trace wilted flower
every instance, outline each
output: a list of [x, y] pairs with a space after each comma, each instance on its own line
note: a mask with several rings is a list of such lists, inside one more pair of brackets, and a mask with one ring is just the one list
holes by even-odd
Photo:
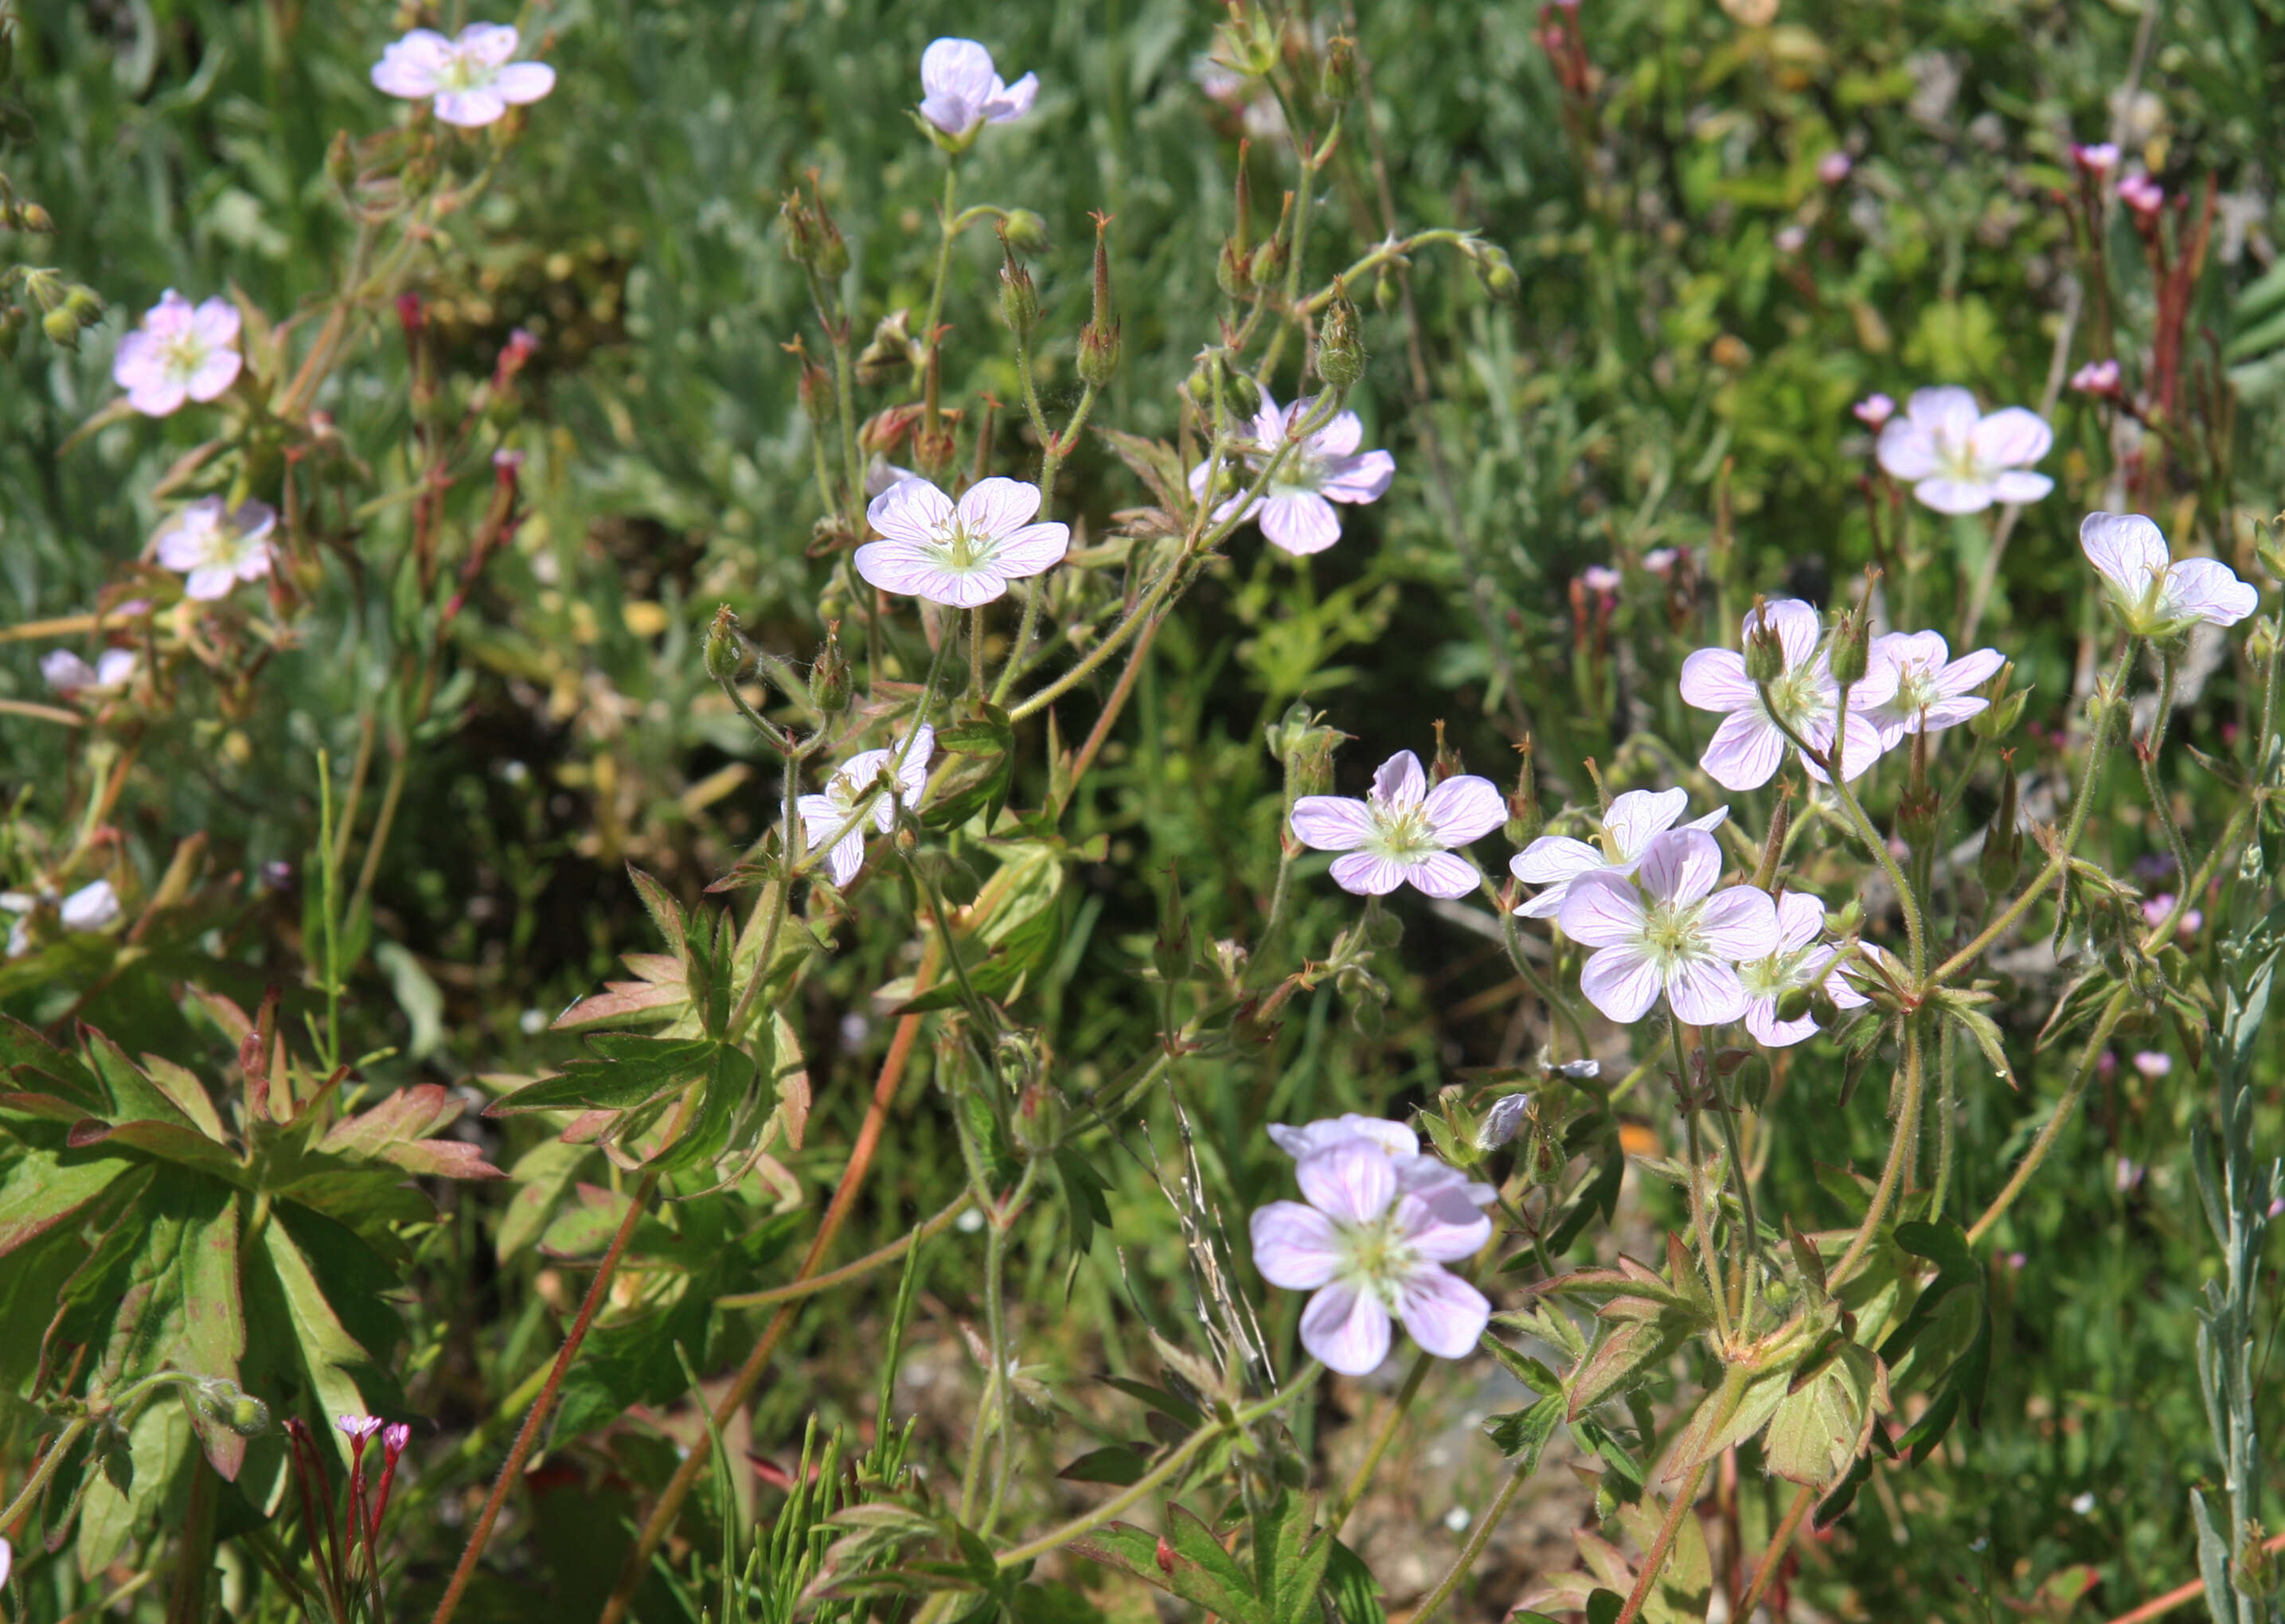
[[[1223, 500], [1213, 514], [1218, 524], [1244, 508], [1244, 516], [1257, 518], [1265, 538], [1288, 553], [1305, 555], [1328, 549], [1339, 539], [1342, 526], [1331, 503], [1363, 504], [1377, 500], [1389, 489], [1396, 465], [1386, 450], [1356, 451], [1362, 438], [1362, 422], [1354, 412], [1342, 411], [1289, 453], [1257, 502], [1246, 507], [1243, 491]], [[1306, 417], [1316, 402], [1307, 397], [1280, 408], [1265, 390], [1253, 422], [1253, 446], [1244, 454], [1248, 467], [1257, 471], [1268, 463], [1286, 439], [1292, 426]], [[1210, 462], [1201, 462], [1189, 475], [1193, 496], [1205, 496]]]
[[2097, 396], [2116, 396], [2120, 392], [2121, 371], [2119, 364], [2115, 358], [2086, 363], [2074, 372], [2069, 381], [2072, 389]]
[[863, 751], [847, 760], [828, 781], [823, 793], [801, 796], [797, 803], [807, 850], [834, 841], [827, 863], [835, 885], [845, 887], [864, 864], [864, 827], [868, 820], [883, 834], [893, 828], [896, 807], [887, 792], [874, 796], [867, 817], [857, 812], [883, 770], [894, 763], [895, 798], [909, 810], [918, 807], [925, 784], [933, 745], [933, 728], [923, 723], [911, 734], [909, 747], [901, 737], [889, 748]]
[[[1254, 1261], [1263, 1277], [1279, 1287], [1315, 1292], [1302, 1314], [1300, 1336], [1307, 1352], [1338, 1372], [1362, 1376], [1378, 1368], [1389, 1352], [1392, 1317], [1401, 1317], [1416, 1342], [1433, 1355], [1457, 1359], [1472, 1351], [1488, 1319], [1489, 1305], [1479, 1291], [1440, 1266], [1472, 1256], [1490, 1238], [1490, 1223], [1469, 1200], [1436, 1199], [1406, 1189], [1391, 1155], [1382, 1144], [1353, 1134], [1300, 1157], [1296, 1174], [1307, 1204], [1280, 1200], [1256, 1211], [1250, 1220]], [[1457, 1183], [1441, 1188], [1454, 1191], [1472, 1188]]]
[[123, 648], [106, 649], [93, 666], [75, 652], [62, 649], [52, 650], [41, 660], [41, 672], [52, 691], [63, 695], [90, 689], [108, 689], [124, 686], [132, 678], [140, 658], [134, 650]]
[[924, 50], [921, 67], [924, 94], [920, 114], [947, 137], [965, 137], [985, 122], [1002, 123], [1017, 121], [1030, 111], [1039, 89], [1036, 75], [1028, 73], [1011, 86], [1001, 81], [988, 49], [976, 41], [950, 37], [935, 40]]
[[1891, 749], [1911, 734], [1939, 732], [1967, 720], [1988, 708], [1989, 701], [1973, 694], [2006, 663], [2005, 656], [1993, 648], [1980, 649], [1952, 661], [1946, 641], [1939, 632], [1929, 631], [1914, 633], [1890, 633], [1873, 639], [1869, 652], [1873, 664], [1888, 664], [1896, 673], [1894, 696], [1866, 713], [1880, 729], [1882, 749]]
[[58, 911], [60, 921], [67, 930], [90, 933], [103, 931], [120, 919], [122, 911], [116, 892], [108, 879], [98, 879], [64, 898]]
[[1816, 171], [1819, 180], [1827, 186], [1839, 185], [1849, 174], [1853, 167], [1852, 161], [1845, 152], [1837, 150], [1826, 153], [1818, 161]]
[[947, 607], [973, 608], [1002, 597], [1011, 580], [1039, 575], [1062, 561], [1069, 548], [1069, 527], [1061, 522], [1032, 522], [1041, 504], [1037, 486], [998, 475], [978, 482], [955, 503], [926, 479], [902, 479], [868, 504], [868, 519], [885, 539], [862, 545], [854, 554], [855, 568], [864, 579], [884, 591], [922, 598]]
[[1877, 453], [1881, 467], [1894, 478], [1912, 482], [1916, 498], [1936, 511], [1954, 514], [1981, 512], [1996, 502], [2023, 503], [2042, 499], [2053, 487], [2050, 477], [2023, 470], [2046, 455], [2053, 443], [2052, 430], [2041, 417], [2023, 407], [2009, 407], [1984, 416], [1968, 389], [1950, 386], [1914, 391], [1902, 417], [1890, 420], [1882, 430]]
[[[1518, 915], [1532, 918], [1557, 918], [1572, 883], [1585, 873], [1607, 872], [1622, 876], [1632, 874], [1652, 839], [1672, 827], [1687, 805], [1687, 792], [1675, 788], [1661, 792], [1629, 791], [1615, 796], [1598, 825], [1595, 843], [1567, 836], [1542, 836], [1510, 860], [1510, 872], [1519, 882], [1544, 888], [1514, 909]], [[1727, 819], [1729, 808], [1722, 807], [1684, 827], [1710, 832]]]
[[114, 360], [113, 377], [134, 410], [150, 416], [168, 416], [189, 400], [203, 403], [214, 400], [230, 388], [241, 369], [242, 358], [236, 348], [240, 329], [240, 314], [228, 300], [211, 297], [195, 307], [170, 288], [145, 314], [140, 326], [122, 337]]
[[504, 117], [509, 106], [531, 103], [548, 95], [556, 82], [554, 68], [540, 63], [511, 61], [520, 43], [517, 28], [508, 25], [469, 24], [452, 41], [427, 28], [415, 28], [388, 47], [371, 72], [371, 82], [382, 92], [408, 100], [433, 100], [434, 115], [444, 122], [463, 128], [487, 126]]
[[1838, 1008], [1862, 1008], [1870, 1000], [1849, 985], [1832, 965], [1841, 951], [1834, 945], [1818, 941], [1825, 928], [1825, 907], [1815, 896], [1801, 891], [1787, 891], [1774, 900], [1778, 949], [1766, 957], [1740, 962], [1738, 968], [1739, 982], [1751, 1002], [1742, 1020], [1754, 1039], [1770, 1047], [1787, 1047], [1803, 1040], [1818, 1029], [1814, 1016], [1805, 1013], [1790, 1022], [1780, 1017], [1778, 1005], [1786, 992], [1821, 985]]
[[[1694, 708], [1727, 714], [1709, 742], [1700, 764], [1724, 787], [1739, 791], [1759, 788], [1778, 772], [1789, 741], [1747, 671], [1743, 656], [1729, 649], [1696, 650], [1685, 659], [1680, 675], [1681, 697]], [[1839, 692], [1826, 653], [1819, 648], [1820, 619], [1814, 607], [1797, 600], [1779, 600], [1747, 616], [1743, 632], [1750, 640], [1763, 612], [1782, 651], [1783, 671], [1768, 685], [1775, 716], [1820, 752], [1831, 752]], [[1844, 776], [1852, 780], [1868, 769], [1882, 750], [1879, 726], [1865, 714], [1892, 699], [1897, 677], [1894, 665], [1874, 662], [1853, 688], [1842, 755]], [[1826, 779], [1824, 770], [1804, 759], [1804, 769], [1820, 782]]]
[[267, 539], [277, 516], [269, 506], [251, 499], [229, 511], [221, 497], [207, 497], [178, 511], [163, 524], [153, 537], [158, 561], [166, 568], [186, 575], [185, 594], [194, 600], [211, 600], [225, 597], [239, 583], [258, 579], [271, 572], [273, 556]]
[[1852, 413], [1869, 428], [1877, 432], [1888, 421], [1896, 410], [1895, 400], [1884, 393], [1876, 392], [1852, 405]]
[[1381, 896], [1407, 883], [1431, 896], [1454, 899], [1475, 889], [1479, 878], [1473, 867], [1450, 853], [1450, 849], [1467, 844], [1499, 826], [1506, 817], [1505, 801], [1491, 781], [1473, 775], [1455, 775], [1428, 790], [1420, 762], [1409, 749], [1388, 759], [1376, 774], [1370, 793], [1365, 800], [1327, 796], [1299, 796], [1292, 814], [1292, 831], [1306, 846], [1344, 853], [1330, 868], [1334, 881], [1353, 894]]
[[1477, 1149], [1487, 1151], [1496, 1149], [1510, 1142], [1516, 1137], [1527, 1116], [1531, 1101], [1527, 1093], [1504, 1095], [1495, 1102], [1480, 1123], [1475, 1138]]
[[1746, 884], [1713, 891], [1723, 866], [1718, 843], [1702, 829], [1668, 830], [1652, 839], [1631, 878], [1601, 870], [1574, 880], [1559, 916], [1560, 927], [1574, 940], [1596, 949], [1582, 971], [1581, 990], [1607, 1017], [1624, 1024], [1639, 1020], [1664, 992], [1679, 1020], [1700, 1026], [1737, 1020], [1747, 1014], [1749, 1000], [1736, 968], [1740, 961], [1767, 957], [1779, 950], [1777, 908], [1767, 893]]
[[2119, 148], [2113, 143], [2102, 142], [2085, 145], [2073, 144], [2069, 150], [2074, 163], [2085, 172], [2098, 177], [2108, 175], [2116, 167], [2120, 157]]
[[2140, 216], [2155, 216], [2163, 207], [2165, 194], [2162, 187], [2148, 177], [2140, 175], [2123, 177], [2117, 184], [2117, 193], [2121, 201]]
[[2218, 560], [2199, 557], [2173, 561], [2162, 530], [2148, 516], [2097, 512], [2084, 518], [2079, 533], [2083, 549], [2108, 584], [2114, 606], [2132, 633], [2154, 639], [2178, 635], [2197, 621], [2225, 628], [2253, 613], [2258, 606], [2258, 592]]
[[2138, 1051], [2132, 1057], [2132, 1063], [2138, 1072], [2147, 1079], [2154, 1079], [2170, 1074], [2172, 1069], [2171, 1058], [2163, 1051]]

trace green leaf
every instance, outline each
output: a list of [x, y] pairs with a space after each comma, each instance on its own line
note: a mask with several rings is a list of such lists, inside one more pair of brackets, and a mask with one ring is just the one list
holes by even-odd
[[485, 1115], [499, 1117], [546, 1110], [627, 1110], [644, 1105], [671, 1087], [685, 1084], [709, 1071], [719, 1046], [713, 1039], [680, 1040], [653, 1038], [633, 1033], [595, 1033], [585, 1040], [603, 1058], [569, 1062], [561, 1075], [535, 1082], [491, 1104]]
[[[240, 1274], [239, 1204], [236, 1193], [226, 1193], [218, 1211], [196, 1218], [181, 1250], [184, 1369], [194, 1374], [237, 1382], [247, 1341]], [[224, 1479], [235, 1481], [244, 1462], [246, 1437], [193, 1412], [193, 1425], [210, 1463]]]
[[1492, 1416], [1484, 1424], [1488, 1435], [1504, 1455], [1522, 1462], [1521, 1469], [1527, 1473], [1535, 1471], [1543, 1450], [1567, 1417], [1567, 1403], [1559, 1387], [1528, 1408]]
[[1838, 1481], [1865, 1446], [1877, 1410], [1886, 1405], [1885, 1371], [1871, 1351], [1845, 1341], [1812, 1377], [1783, 1397], [1771, 1417], [1764, 1447], [1770, 1471], [1792, 1481], [1819, 1488]]
[[1542, 1362], [1520, 1353], [1489, 1334], [1488, 1330], [1480, 1338], [1480, 1345], [1493, 1355], [1499, 1363], [1535, 1394], [1543, 1396], [1562, 1392], [1561, 1380]]
[[[1362, 1558], [1339, 1539], [1330, 1539], [1331, 1552], [1324, 1586], [1340, 1624], [1386, 1624], [1386, 1615], [1382, 1589]], [[1528, 1619], [1531, 1615], [1517, 1614], [1511, 1617]]]
[[1146, 1455], [1133, 1447], [1115, 1444], [1092, 1450], [1072, 1461], [1056, 1474], [1059, 1479], [1071, 1481], [1097, 1483], [1127, 1487], [1141, 1479], [1149, 1468]]
[[0, 1015], [0, 1074], [12, 1075], [20, 1068], [39, 1074], [51, 1091], [81, 1105], [87, 1114], [106, 1114], [112, 1108], [110, 1100], [98, 1079], [76, 1056], [48, 1041], [36, 1030], [12, 1017]]
[[0, 1256], [4, 1256], [79, 1212], [116, 1181], [122, 1169], [115, 1160], [67, 1152], [61, 1155], [26, 1146], [0, 1166]]
[[75, 1150], [102, 1146], [108, 1149], [135, 1149], [221, 1181], [252, 1189], [252, 1178], [247, 1169], [231, 1151], [187, 1124], [169, 1121], [135, 1120], [112, 1125], [90, 1118], [72, 1127], [67, 1142]]

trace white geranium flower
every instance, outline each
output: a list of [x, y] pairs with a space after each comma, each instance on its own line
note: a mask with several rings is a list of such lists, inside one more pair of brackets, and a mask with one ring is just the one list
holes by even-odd
[[[1687, 805], [1686, 791], [1673, 788], [1660, 792], [1628, 791], [1616, 796], [1599, 821], [1595, 843], [1559, 836], [1542, 836], [1509, 862], [1515, 879], [1543, 889], [1513, 910], [1519, 917], [1558, 918], [1572, 882], [1583, 874], [1602, 871], [1630, 875], [1652, 838], [1671, 828]], [[1727, 819], [1729, 808], [1722, 807], [1684, 827], [1712, 831]]]
[[1955, 515], [1981, 512], [1997, 503], [2026, 503], [2042, 499], [2053, 488], [2051, 477], [2025, 470], [2048, 453], [2053, 440], [2048, 423], [2027, 408], [2013, 407], [1983, 415], [1971, 391], [1959, 387], [1916, 390], [1901, 415], [1888, 420], [1881, 430], [1877, 452], [1881, 466], [1893, 477], [1911, 483], [1917, 500], [1936, 511]]

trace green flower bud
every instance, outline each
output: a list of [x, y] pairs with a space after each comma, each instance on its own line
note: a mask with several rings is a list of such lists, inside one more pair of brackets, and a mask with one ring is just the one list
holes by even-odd
[[1520, 279], [1505, 251], [1494, 245], [1483, 244], [1478, 246], [1474, 260], [1476, 271], [1487, 292], [1497, 298], [1512, 298], [1519, 292]]
[[1840, 1023], [1841, 1011], [1821, 979], [1809, 990], [1807, 1011], [1820, 1029], [1830, 1031]]
[[721, 685], [736, 681], [751, 668], [751, 656], [738, 630], [739, 620], [726, 603], [718, 606], [703, 645], [703, 666], [710, 679]]
[[185, 1391], [185, 1396], [194, 1412], [210, 1423], [223, 1426], [242, 1437], [252, 1438], [267, 1432], [271, 1418], [266, 1405], [225, 1377], [200, 1378]]
[[1026, 268], [1016, 259], [1011, 248], [1001, 268], [999, 297], [1000, 310], [1006, 324], [1019, 338], [1028, 336], [1039, 318], [1040, 305], [1035, 285]]
[[1830, 670], [1835, 681], [1845, 687], [1862, 681], [1867, 671], [1869, 660], [1869, 623], [1866, 617], [1852, 608], [1843, 612], [1834, 633], [1829, 654]]
[[1029, 1158], [1050, 1154], [1059, 1146], [1068, 1110], [1061, 1093], [1044, 1082], [1033, 1082], [1025, 1088], [1015, 1109], [1010, 1124], [1011, 1136], [1017, 1149]]
[[66, 349], [76, 350], [81, 327], [77, 315], [66, 306], [59, 305], [43, 315], [42, 321], [43, 332], [51, 341]]
[[1359, 74], [1355, 56], [1355, 41], [1344, 35], [1336, 35], [1328, 42], [1321, 85], [1322, 95], [1326, 101], [1337, 105], [1345, 104], [1354, 98], [1358, 90]]
[[851, 666], [840, 646], [837, 635], [838, 621], [828, 622], [826, 639], [812, 669], [809, 683], [810, 696], [820, 710], [829, 716], [840, 713], [849, 705], [852, 686]]
[[1355, 384], [1365, 370], [1366, 356], [1360, 335], [1358, 312], [1345, 293], [1337, 294], [1319, 330], [1316, 366], [1319, 376], [1334, 389], [1345, 390]]
[[1010, 247], [1020, 254], [1035, 255], [1043, 252], [1051, 245], [1044, 218], [1032, 209], [1019, 208], [1009, 211], [1002, 224], [1002, 232]]
[[1797, 1022], [1810, 1013], [1812, 998], [1810, 987], [1803, 986], [1792, 986], [1779, 995], [1776, 1006], [1776, 1014], [1779, 1020], [1785, 1023]]
[[43, 207], [35, 202], [25, 202], [17, 208], [16, 216], [19, 227], [26, 232], [43, 235], [52, 234], [55, 228], [52, 217]]
[[1766, 617], [1763, 601], [1757, 594], [1755, 602], [1755, 610], [1744, 652], [1744, 661], [1749, 679], [1758, 684], [1771, 683], [1782, 678], [1786, 669], [1785, 654], [1775, 627]]

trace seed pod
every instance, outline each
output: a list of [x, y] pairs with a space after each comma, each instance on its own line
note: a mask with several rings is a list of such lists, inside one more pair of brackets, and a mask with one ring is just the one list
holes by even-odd
[[1536, 792], [1534, 740], [1527, 734], [1518, 748], [1520, 758], [1516, 788], [1508, 801], [1509, 817], [1503, 832], [1509, 843], [1519, 849], [1536, 838], [1544, 828], [1544, 815]]
[[710, 626], [703, 647], [703, 664], [709, 679], [719, 684], [734, 682], [751, 667], [751, 656], [738, 630], [738, 618], [726, 603], [719, 606]]
[[1344, 35], [1336, 35], [1327, 43], [1321, 89], [1324, 100], [1337, 106], [1345, 104], [1354, 98], [1358, 90], [1359, 74], [1355, 56], [1355, 41]]
[[1011, 245], [1000, 272], [999, 305], [1004, 322], [1018, 338], [1027, 338], [1039, 318], [1040, 305], [1036, 286], [1027, 269], [1015, 257]]
[[1810, 1013], [1812, 998], [1810, 988], [1805, 986], [1794, 986], [1788, 988], [1779, 995], [1776, 1006], [1778, 1020], [1786, 1023], [1797, 1022]]
[[809, 690], [813, 701], [823, 713], [833, 716], [845, 710], [850, 702], [852, 686], [850, 664], [840, 646], [837, 634], [838, 621], [828, 622], [827, 637], [810, 673]]
[[1100, 389], [1116, 374], [1120, 357], [1120, 320], [1113, 312], [1105, 232], [1111, 216], [1098, 213], [1094, 216], [1096, 227], [1094, 268], [1092, 317], [1081, 331], [1077, 369], [1083, 381]]

